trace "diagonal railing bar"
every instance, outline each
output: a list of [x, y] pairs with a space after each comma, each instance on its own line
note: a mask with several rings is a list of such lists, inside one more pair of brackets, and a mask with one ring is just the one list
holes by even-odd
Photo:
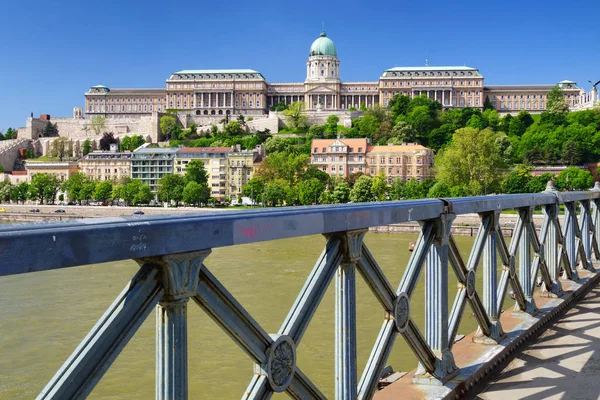
[[483, 250], [486, 245], [486, 240], [489, 234], [493, 216], [489, 215], [485, 215], [482, 219], [470, 254], [467, 263], [467, 270], [472, 270], [476, 272], [478, 266], [483, 253]]
[[269, 335], [251, 316], [235, 298], [204, 265], [200, 272], [200, 277], [196, 295], [193, 299], [225, 332], [229, 336], [258, 364], [267, 364], [267, 349], [272, 345], [273, 340]]
[[393, 312], [396, 297], [396, 293], [388, 280], [365, 244], [362, 247], [361, 257], [357, 265], [359, 272], [386, 312]]
[[466, 282], [468, 271], [465, 263], [463, 259], [453, 235], [451, 234], [449, 238], [449, 243], [450, 247], [449, 254], [449, 258], [450, 264], [455, 272], [456, 276], [460, 283], [466, 286]]
[[565, 216], [564, 218], [565, 222], [563, 230], [563, 235], [565, 239], [565, 246], [573, 276], [579, 276], [577, 275], [578, 243], [576, 233], [577, 219], [574, 202], [564, 202]]
[[286, 391], [291, 397], [299, 400], [310, 399], [320, 399], [325, 400], [328, 398], [321, 393], [318, 389], [306, 376], [302, 371], [296, 368], [293, 379], [290, 385]]
[[579, 224], [580, 230], [580, 237], [582, 241], [585, 256], [582, 260], [582, 262], [585, 258], [585, 263], [584, 268], [589, 270], [593, 270], [592, 261], [592, 235], [594, 234], [592, 228], [591, 216], [590, 207], [590, 200], [581, 200], [580, 203], [580, 220]]
[[290, 336], [298, 345], [310, 321], [322, 299], [342, 260], [341, 245], [339, 238], [335, 236], [331, 236], [327, 241], [326, 247], [306, 281], [297, 298], [281, 327], [277, 333]]
[[[269, 369], [272, 365], [272, 360], [274, 350], [279, 347], [278, 341], [268, 334], [250, 315], [234, 297], [204, 265], [201, 270], [197, 292], [193, 299], [253, 360], [256, 364], [255, 373], [245, 392], [244, 398], [251, 399], [259, 399], [270, 398], [274, 391], [285, 391], [293, 397], [295, 392], [306, 393], [320, 393], [316, 387], [303, 375], [299, 374], [300, 370], [295, 364], [295, 347], [288, 357], [292, 359], [291, 364], [293, 370], [288, 372], [290, 382], [273, 381]], [[297, 346], [293, 341], [289, 346]], [[323, 395], [311, 398], [324, 398]], [[286, 350], [286, 346], [281, 346]]]
[[436, 357], [427, 343], [425, 339], [421, 334], [413, 320], [409, 317], [405, 327], [401, 332], [400, 332], [406, 342], [417, 358], [421, 365], [421, 366], [426, 372], [433, 373], [436, 367]]
[[376, 390], [380, 377], [396, 339], [398, 333], [395, 321], [389, 313], [386, 313], [386, 318], [383, 323], [362, 375], [358, 385], [357, 395], [357, 399], [364, 400], [372, 399], [371, 398]]
[[465, 305], [465, 301], [468, 301], [475, 317], [483, 334], [487, 336], [491, 334], [491, 323], [479, 296], [475, 289], [475, 271], [469, 271], [467, 270], [453, 235], [450, 235], [449, 242], [450, 246], [449, 253], [449, 260], [457, 274], [457, 278], [460, 286], [456, 296], [450, 313], [448, 333], [450, 349], [453, 346], [464, 311]]
[[268, 382], [267, 373], [266, 371], [261, 371], [261, 373], [255, 372], [252, 378], [250, 383], [241, 398], [243, 400], [267, 400], [271, 398], [273, 394], [273, 392]]
[[[528, 233], [531, 239], [530, 241], [534, 250], [536, 253], [534, 261], [534, 265], [532, 267], [532, 272], [530, 282], [534, 280], [537, 275], [538, 269], [541, 274], [543, 284], [548, 288], [551, 288], [553, 284], [552, 276], [546, 262], [545, 257], [544, 247], [538, 238], [533, 222], [530, 222], [527, 226]], [[530, 292], [532, 296], [534, 289], [534, 285], [530, 286]]]
[[40, 393], [36, 399], [78, 399], [87, 397], [140, 326], [158, 303], [163, 294], [162, 286], [158, 278], [159, 272], [154, 266], [146, 264], [141, 268], [90, 331], [55, 375]]
[[430, 247], [434, 239], [434, 234], [433, 230], [434, 224], [432, 221], [425, 221], [421, 223], [421, 231], [402, 278], [399, 287], [396, 292], [396, 294], [407, 293], [408, 297], [411, 298], [413, 293], [422, 270], [423, 265], [427, 256]]
[[[575, 265], [572, 264], [568, 254], [568, 246], [564, 245], [567, 238], [564, 233], [566, 228], [561, 226], [558, 217], [558, 212], [554, 217], [553, 221], [560, 246], [558, 254], [558, 265], [557, 267], [559, 271], [562, 264], [564, 273], [567, 279], [571, 280], [578, 281], [579, 279], [578, 273]], [[571, 222], [565, 217], [565, 221], [563, 225], [569, 224]]]
[[[502, 310], [509, 283], [513, 289], [516, 297], [517, 303], [520, 307], [524, 305], [524, 297], [522, 297], [522, 291], [519, 282], [516, 277], [514, 256], [510, 255], [508, 246], [506, 244], [502, 230], [498, 221], [495, 222], [496, 229], [494, 233], [496, 235], [497, 249], [503, 266], [497, 292], [497, 309], [496, 313], [499, 315]], [[512, 236], [511, 245], [521, 237], [520, 233], [516, 236]]]
[[[600, 234], [600, 201], [594, 198], [591, 203], [591, 209], [592, 213], [591, 218], [591, 225], [590, 229], [592, 233], [592, 247], [596, 260], [600, 260], [600, 248], [599, 244]], [[597, 181], [593, 190], [595, 192], [600, 192], [600, 185]]]

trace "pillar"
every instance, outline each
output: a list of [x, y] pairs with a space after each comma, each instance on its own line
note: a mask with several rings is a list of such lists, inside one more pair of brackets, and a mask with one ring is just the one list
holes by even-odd
[[199, 279], [199, 273], [205, 258], [210, 254], [210, 250], [173, 254], [142, 259], [142, 263], [156, 265], [161, 271], [161, 277], [164, 293], [156, 309], [156, 399], [173, 399], [184, 400], [188, 398], [187, 343], [187, 303], [190, 297], [195, 296]]

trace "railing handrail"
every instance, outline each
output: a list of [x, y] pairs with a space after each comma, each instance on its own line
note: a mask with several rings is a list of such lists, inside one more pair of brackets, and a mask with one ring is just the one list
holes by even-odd
[[581, 191], [533, 194], [497, 195], [441, 199], [428, 199], [260, 209], [231, 212], [192, 213], [141, 217], [133, 216], [3, 225], [0, 229], [0, 276], [136, 258], [153, 256], [317, 234], [324, 234], [406, 222], [438, 218], [445, 210], [457, 215], [471, 213], [498, 212], [502, 210], [600, 198], [600, 192]]

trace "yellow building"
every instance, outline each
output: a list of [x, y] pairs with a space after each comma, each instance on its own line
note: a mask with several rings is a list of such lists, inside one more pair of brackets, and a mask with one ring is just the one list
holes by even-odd
[[242, 150], [238, 144], [237, 146], [233, 147], [229, 154], [228, 165], [228, 197], [232, 199], [235, 198], [241, 198], [243, 188], [254, 175], [255, 169], [260, 163], [264, 155], [264, 148], [261, 146], [257, 146], [257, 148], [252, 150]]
[[224, 201], [227, 197], [227, 158], [232, 148], [225, 147], [189, 148], [185, 147], [177, 150], [175, 157], [174, 172], [177, 174], [184, 175], [187, 164], [191, 161], [196, 160], [202, 161], [208, 176], [208, 186], [211, 191], [210, 196], [220, 201]]
[[93, 179], [101, 181], [107, 180], [116, 181], [124, 177], [130, 177], [131, 173], [131, 162], [132, 152], [126, 152], [94, 151], [90, 153], [83, 158], [79, 160], [79, 168], [80, 172]]
[[61, 181], [67, 181], [71, 176], [79, 171], [77, 162], [65, 161], [41, 161], [25, 160], [25, 166], [28, 178], [27, 180], [29, 183], [35, 174], [41, 173], [47, 173], [56, 176]]
[[384, 171], [389, 185], [395, 178], [401, 178], [405, 182], [415, 178], [418, 182], [434, 177], [433, 168], [434, 155], [432, 150], [423, 146], [416, 144], [403, 144], [405, 145], [368, 146], [366, 161], [366, 167], [370, 175], [374, 176]]

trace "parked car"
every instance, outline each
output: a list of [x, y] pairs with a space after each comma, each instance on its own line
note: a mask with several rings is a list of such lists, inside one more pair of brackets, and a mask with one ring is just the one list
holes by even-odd
[[6, 212], [8, 211], [4, 208], [0, 208], [0, 212]]
[[70, 206], [72, 205], [75, 205], [75, 202], [71, 201], [66, 204]]
[[40, 211], [39, 209], [35, 208], [36, 209], [31, 209], [30, 212], [35, 213], [39, 213]]
[[144, 215], [144, 212], [142, 211], [138, 211], [140, 210], [136, 211], [132, 214], [135, 215]]
[[65, 210], [61, 209], [57, 209], [56, 211], [55, 209], [55, 213], [65, 213]]

